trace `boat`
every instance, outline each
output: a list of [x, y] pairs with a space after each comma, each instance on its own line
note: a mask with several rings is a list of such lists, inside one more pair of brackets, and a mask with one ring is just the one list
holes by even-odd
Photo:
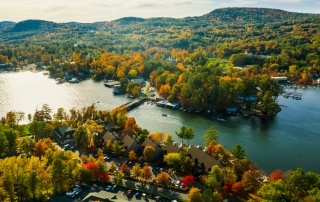
[[243, 116], [248, 117], [250, 115], [246, 114], [243, 114]]
[[100, 103], [100, 101], [97, 101], [97, 103]]
[[194, 112], [198, 113], [202, 110], [200, 109], [198, 109]]
[[163, 114], [161, 115], [166, 117], [167, 115], [168, 114]]
[[209, 109], [205, 112], [210, 113], [211, 113], [211, 110]]
[[217, 118], [218, 122], [219, 121], [225, 122], [226, 120], [222, 118]]

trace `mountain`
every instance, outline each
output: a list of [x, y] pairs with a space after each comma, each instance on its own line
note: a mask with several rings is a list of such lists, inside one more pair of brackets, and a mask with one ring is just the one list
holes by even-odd
[[15, 25], [17, 23], [10, 21], [1, 21], [0, 24], [0, 30], [2, 30], [6, 29]]
[[80, 23], [78, 22], [70, 21], [72, 22], [67, 22], [67, 24], [76, 25]]
[[202, 16], [198, 17], [198, 20], [207, 21], [213, 23], [223, 24], [224, 23], [233, 24], [238, 23], [236, 24], [261, 23], [268, 23], [288, 21], [299, 20], [316, 17], [320, 16], [319, 14], [314, 14], [302, 13], [290, 12], [278, 9], [262, 8], [223, 8], [214, 10], [209, 13]]
[[51, 30], [56, 27], [57, 27], [57, 23], [52, 22], [48, 21], [40, 20], [24, 20], [26, 21], [17, 22], [19, 23], [15, 24], [11, 31], [16, 32], [20, 32], [34, 30], [42, 30], [46, 31], [47, 30]]

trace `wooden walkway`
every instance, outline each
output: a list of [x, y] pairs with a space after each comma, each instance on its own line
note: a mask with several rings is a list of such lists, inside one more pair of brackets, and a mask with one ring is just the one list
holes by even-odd
[[133, 108], [143, 103], [146, 99], [145, 97], [140, 97], [136, 98], [133, 100], [127, 103], [120, 106], [120, 108], [125, 109], [128, 111]]

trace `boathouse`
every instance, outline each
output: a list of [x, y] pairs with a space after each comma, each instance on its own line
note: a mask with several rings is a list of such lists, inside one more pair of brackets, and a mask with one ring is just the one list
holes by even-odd
[[227, 113], [231, 115], [236, 115], [238, 110], [238, 108], [236, 107], [228, 107], [226, 110]]
[[288, 78], [286, 77], [270, 77], [275, 80], [280, 84], [283, 84], [288, 83]]

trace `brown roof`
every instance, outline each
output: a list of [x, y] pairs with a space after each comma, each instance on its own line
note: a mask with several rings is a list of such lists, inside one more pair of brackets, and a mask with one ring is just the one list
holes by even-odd
[[151, 139], [147, 138], [142, 144], [142, 152], [146, 146], [150, 146], [154, 147], [156, 151], [155, 150], [154, 158], [152, 160], [158, 159], [162, 151], [160, 147], [154, 142]]
[[130, 151], [133, 150], [134, 150], [136, 154], [139, 151], [140, 147], [140, 145], [133, 139], [128, 135], [126, 135], [121, 142], [126, 150], [125, 152], [125, 156], [127, 156]]
[[211, 171], [211, 169], [214, 165], [218, 165], [219, 167], [223, 167], [221, 163], [214, 158], [210, 156], [201, 150], [193, 146], [189, 149], [187, 155], [192, 158], [195, 164], [195, 168], [198, 170], [201, 170], [207, 172]]
[[112, 144], [115, 140], [117, 140], [110, 132], [106, 132], [102, 138], [104, 141], [104, 142], [108, 142], [106, 141], [111, 140]]
[[180, 149], [177, 145], [174, 145], [174, 144], [170, 142], [171, 143], [169, 143], [165, 146], [164, 146], [163, 150], [165, 154], [172, 153], [177, 153], [181, 150]]

